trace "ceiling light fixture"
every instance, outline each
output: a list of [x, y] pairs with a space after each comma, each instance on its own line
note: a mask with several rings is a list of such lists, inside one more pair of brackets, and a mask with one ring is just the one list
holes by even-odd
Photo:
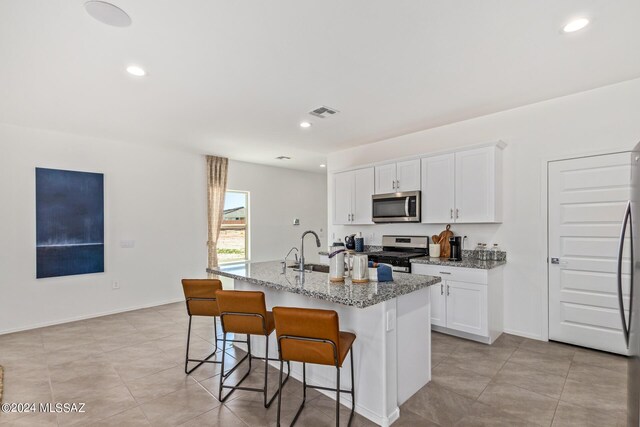
[[312, 124], [310, 122], [304, 121], [300, 123], [300, 127], [304, 128], [308, 128], [311, 127]]
[[126, 69], [127, 72], [132, 75], [137, 77], [141, 77], [146, 75], [146, 71], [142, 68], [138, 66], [133, 65], [129, 65]]
[[568, 33], [570, 33], [578, 31], [586, 27], [589, 23], [589, 19], [585, 18], [580, 18], [573, 20], [566, 24], [563, 28], [563, 32]]
[[118, 7], [110, 3], [103, 1], [92, 0], [85, 2], [84, 6], [87, 13], [95, 19], [107, 25], [118, 27], [126, 27], [131, 25], [131, 19], [127, 13]]
[[323, 164], [318, 165], [322, 168], [326, 168], [326, 166], [327, 165]]

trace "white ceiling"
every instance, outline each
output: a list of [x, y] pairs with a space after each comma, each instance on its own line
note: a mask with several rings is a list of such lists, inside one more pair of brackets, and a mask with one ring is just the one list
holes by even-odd
[[[241, 160], [318, 171], [328, 152], [630, 79], [640, 77], [640, 3], [636, 0], [482, 0], [391, 0], [241, 0], [111, 0], [130, 14], [134, 24], [126, 28], [109, 27], [91, 18], [83, 9], [83, 0], [0, 0], [0, 122], [10, 123], [148, 144], [175, 146]], [[593, 24], [577, 34], [560, 34], [560, 28], [575, 16], [588, 16]], [[321, 104], [336, 108], [342, 113], [324, 121], [305, 114]], [[134, 79], [123, 71], [131, 62], [145, 67], [149, 76]], [[297, 124], [307, 118], [314, 126], [302, 130]], [[294, 158], [286, 163], [273, 158], [287, 154]]]

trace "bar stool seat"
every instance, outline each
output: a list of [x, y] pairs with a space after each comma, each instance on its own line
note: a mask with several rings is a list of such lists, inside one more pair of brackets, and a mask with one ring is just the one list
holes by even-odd
[[[353, 344], [356, 338], [355, 334], [339, 330], [339, 321], [337, 311], [327, 310], [287, 307], [274, 307], [273, 311], [275, 319], [280, 361], [280, 391], [283, 385], [282, 381], [283, 362], [297, 361], [303, 363], [303, 400], [291, 424], [293, 427], [303, 409], [306, 401], [306, 388], [313, 388], [336, 392], [336, 425], [339, 426], [340, 393], [351, 393], [352, 401], [352, 406], [348, 424], [352, 423], [355, 407], [355, 386], [353, 352]], [[314, 385], [307, 385], [306, 380], [306, 363], [336, 366], [336, 389]], [[341, 390], [340, 385], [340, 370], [346, 357], [350, 353], [351, 371], [351, 390]], [[280, 416], [282, 393], [280, 392], [278, 398], [277, 425], [280, 426]]]

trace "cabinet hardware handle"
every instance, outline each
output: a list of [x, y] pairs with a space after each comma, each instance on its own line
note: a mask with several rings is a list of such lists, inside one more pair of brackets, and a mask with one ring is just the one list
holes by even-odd
[[441, 282], [441, 295], [444, 295], [444, 286]]
[[453, 208], [451, 208], [450, 211], [450, 219], [453, 219]]
[[447, 293], [446, 293], [448, 297], [450, 294], [449, 289], [450, 289], [449, 285], [447, 285]]
[[443, 272], [441, 271], [438, 273], [443, 274], [449, 275], [452, 273], [450, 272]]
[[396, 183], [395, 179], [393, 182], [392, 180], [392, 188], [395, 189], [396, 187], [395, 181]]
[[459, 210], [457, 207], [456, 212], [455, 218], [458, 219], [459, 217]]
[[397, 179], [396, 184], [396, 189], [399, 189], [399, 182]]

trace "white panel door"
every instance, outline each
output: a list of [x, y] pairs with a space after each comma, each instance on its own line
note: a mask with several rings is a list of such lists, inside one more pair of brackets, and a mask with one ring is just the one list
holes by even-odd
[[419, 191], [421, 186], [420, 171], [421, 167], [420, 162], [420, 158], [396, 163], [396, 191], [404, 192], [409, 191]]
[[493, 146], [457, 152], [455, 156], [455, 210], [454, 215], [456, 222], [471, 223], [495, 222], [495, 148]]
[[375, 167], [375, 193], [380, 194], [391, 193], [396, 192], [395, 184], [396, 178], [396, 163], [391, 164], [383, 165]]
[[[617, 259], [619, 236], [626, 205], [630, 197], [631, 171], [631, 153], [618, 153], [549, 163], [548, 171], [549, 225], [549, 339], [622, 354], [628, 354], [622, 331], [617, 295]], [[625, 307], [629, 307], [630, 271], [629, 244], [627, 240], [623, 257], [623, 285]]]
[[446, 327], [446, 297], [444, 293], [445, 282], [444, 281], [437, 285], [430, 286], [431, 306], [431, 324], [439, 326]]
[[374, 168], [367, 168], [353, 171], [354, 176], [353, 205], [353, 211], [352, 224], [373, 224], [372, 219], [372, 196], [374, 193]]
[[352, 203], [353, 171], [334, 174], [334, 200], [333, 207], [334, 211], [333, 222], [335, 224], [351, 224]]
[[455, 174], [454, 170], [455, 164], [455, 155], [453, 153], [444, 155], [422, 158], [422, 223], [446, 223], [454, 221], [454, 210]]
[[446, 312], [446, 327], [460, 331], [478, 335], [488, 336], [487, 295], [487, 285], [453, 281], [447, 281], [445, 285], [445, 292], [447, 301]]

